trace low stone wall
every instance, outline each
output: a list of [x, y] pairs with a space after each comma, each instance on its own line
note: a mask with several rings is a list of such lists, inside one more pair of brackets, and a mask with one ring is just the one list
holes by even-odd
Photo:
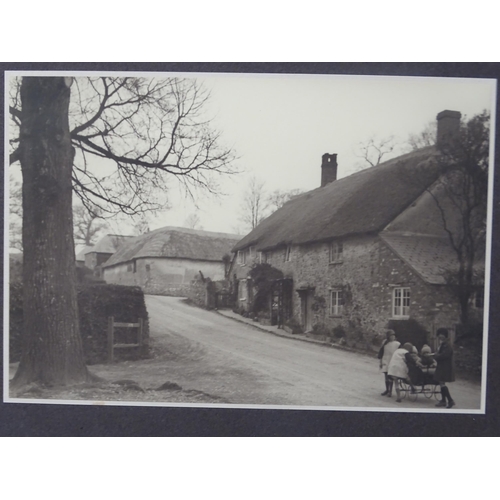
[[159, 295], [181, 297], [189, 297], [190, 290], [191, 286], [190, 284], [173, 284], [156, 282], [154, 283], [149, 283], [142, 287], [145, 294], [152, 295]]

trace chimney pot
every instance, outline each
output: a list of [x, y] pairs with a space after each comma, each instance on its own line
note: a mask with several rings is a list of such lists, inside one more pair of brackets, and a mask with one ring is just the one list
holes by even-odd
[[445, 110], [440, 112], [437, 116], [437, 146], [440, 147], [444, 145], [454, 138], [457, 137], [460, 129], [460, 125], [461, 113], [457, 111]]
[[337, 176], [337, 154], [330, 154], [326, 153], [322, 156], [321, 173], [321, 188], [328, 184], [336, 180]]

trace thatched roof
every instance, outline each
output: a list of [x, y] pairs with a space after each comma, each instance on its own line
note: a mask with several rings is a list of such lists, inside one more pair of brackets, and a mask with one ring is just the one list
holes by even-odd
[[151, 257], [180, 258], [185, 259], [211, 261], [222, 261], [223, 256], [230, 253], [231, 249], [242, 236], [230, 234], [167, 226], [134, 238], [124, 244], [102, 267], [107, 267], [140, 258]]
[[301, 244], [322, 241], [349, 235], [379, 232], [418, 197], [437, 178], [438, 169], [433, 159], [436, 153], [435, 147], [428, 147], [391, 160], [332, 182], [324, 186], [296, 197], [275, 212], [235, 245], [233, 252], [255, 244], [257, 250], [265, 250], [288, 244]]
[[116, 252], [123, 244], [129, 240], [134, 238], [134, 236], [126, 235], [106, 234], [98, 240], [94, 246], [88, 248], [85, 252], [85, 254], [90, 253], [105, 253], [112, 254]]

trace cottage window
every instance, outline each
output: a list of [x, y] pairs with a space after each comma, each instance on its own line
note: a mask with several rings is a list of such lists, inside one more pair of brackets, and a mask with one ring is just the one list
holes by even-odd
[[264, 263], [265, 262], [264, 258], [265, 260], [265, 254], [263, 252], [259, 251], [258, 254], [258, 259], [260, 264]]
[[246, 265], [246, 250], [241, 250], [243, 251], [238, 251], [238, 263], [242, 266]]
[[396, 287], [393, 291], [393, 317], [398, 318], [405, 318], [409, 317], [410, 313], [410, 288]]
[[291, 245], [288, 245], [285, 250], [285, 256], [284, 258], [285, 262], [289, 262], [291, 259]]
[[255, 246], [251, 246], [250, 248], [249, 246], [249, 259], [252, 260], [254, 259], [256, 254], [256, 250]]
[[343, 294], [341, 290], [330, 290], [330, 316], [341, 316], [343, 312], [343, 308], [344, 304]]
[[343, 243], [340, 241], [335, 241], [330, 243], [329, 248], [329, 263], [341, 263], [343, 259]]

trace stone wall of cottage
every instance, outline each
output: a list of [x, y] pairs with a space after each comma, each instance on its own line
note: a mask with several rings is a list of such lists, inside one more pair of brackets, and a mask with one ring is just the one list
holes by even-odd
[[[416, 321], [430, 333], [430, 343], [435, 329], [441, 326], [454, 327], [458, 318], [457, 304], [444, 287], [427, 284], [382, 241], [376, 236], [350, 237], [343, 241], [342, 263], [329, 263], [329, 243], [321, 243], [292, 247], [289, 261], [285, 263], [285, 248], [267, 252], [267, 262], [283, 271], [286, 276], [294, 279], [294, 289], [310, 290], [312, 302], [312, 325], [322, 324], [330, 331], [341, 328], [345, 333], [345, 341], [348, 345], [368, 349], [377, 349], [382, 341], [390, 320], [405, 321], [404, 319], [396, 320], [392, 317], [393, 291], [395, 287], [411, 287], [410, 318]], [[335, 317], [330, 315], [330, 293], [331, 289], [342, 290], [345, 302], [342, 315]], [[301, 298], [296, 290], [293, 295], [293, 305], [294, 317], [300, 322], [302, 321]]]
[[220, 280], [224, 278], [224, 264], [221, 262], [197, 261], [186, 259], [146, 258], [141, 258], [134, 261], [103, 268], [103, 277], [107, 283], [119, 284], [129, 286], [140, 286], [146, 294], [177, 296], [187, 297], [193, 280], [201, 277], [200, 271], [204, 278], [210, 278], [214, 280]]

